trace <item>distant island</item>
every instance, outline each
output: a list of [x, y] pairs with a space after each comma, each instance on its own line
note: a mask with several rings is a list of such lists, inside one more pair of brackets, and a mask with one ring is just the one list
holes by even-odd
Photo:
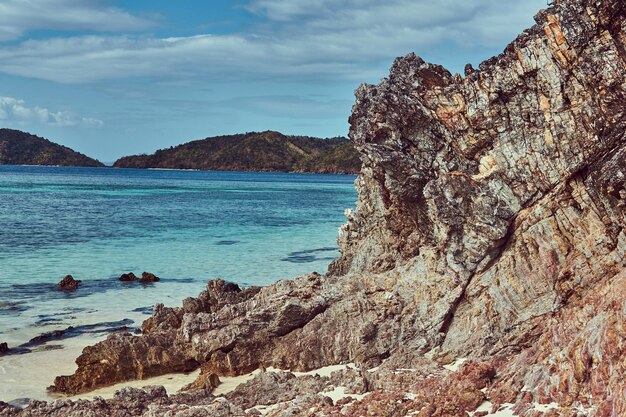
[[166, 149], [161, 149], [150, 155], [140, 155], [121, 157], [112, 166], [119, 168], [150, 168], [240, 171], [297, 172], [310, 173], [336, 173], [355, 174], [360, 171], [361, 162], [358, 154], [349, 140], [341, 137], [325, 139], [303, 136], [289, 136], [273, 131], [267, 131], [212, 137], [194, 141]]
[[22, 131], [4, 128], [0, 128], [0, 165], [39, 165], [62, 166], [104, 167], [104, 164], [97, 160], [75, 151], [67, 147], [55, 143], [43, 138]]
[[[136, 155], [122, 157], [113, 163], [114, 168], [153, 168], [236, 171], [356, 174], [360, 171], [361, 163], [359, 156], [351, 141], [342, 137], [324, 139], [305, 136], [289, 136], [273, 131], [267, 131], [212, 137], [160, 150], [150, 155]], [[62, 166], [105, 167], [103, 163], [64, 146], [26, 132], [0, 127], [0, 165], [37, 165]]]

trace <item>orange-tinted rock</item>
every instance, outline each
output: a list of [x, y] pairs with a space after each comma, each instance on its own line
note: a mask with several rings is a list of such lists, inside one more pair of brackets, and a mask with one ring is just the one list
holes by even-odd
[[180, 389], [182, 391], [203, 390], [211, 392], [217, 387], [218, 387], [221, 382], [218, 375], [211, 373], [206, 373], [202, 372], [199, 376], [194, 382], [187, 385]]

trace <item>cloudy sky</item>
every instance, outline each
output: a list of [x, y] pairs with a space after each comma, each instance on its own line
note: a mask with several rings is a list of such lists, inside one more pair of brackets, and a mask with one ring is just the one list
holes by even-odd
[[328, 137], [347, 134], [354, 89], [362, 82], [375, 83], [385, 76], [394, 58], [414, 51], [426, 60], [444, 65], [452, 72], [461, 72], [468, 61], [475, 65], [502, 50], [519, 32], [533, 24], [532, 16], [545, 4], [545, 0], [192, 0], [177, 2], [170, 0], [0, 0], [0, 126], [25, 130], [66, 145], [109, 163], [121, 155], [147, 152], [207, 136], [272, 129], [294, 134]]

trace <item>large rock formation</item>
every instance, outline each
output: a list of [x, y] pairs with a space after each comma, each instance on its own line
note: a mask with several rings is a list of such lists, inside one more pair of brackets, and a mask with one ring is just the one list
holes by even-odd
[[[292, 401], [278, 394], [280, 404], [269, 415], [379, 415], [464, 416], [489, 400], [494, 411], [507, 402], [523, 416], [558, 415], [625, 416], [626, 410], [624, 323], [626, 295], [626, 211], [626, 99], [626, 4], [619, 0], [563, 0], [536, 16], [537, 24], [518, 37], [502, 54], [460, 77], [411, 55], [396, 60], [387, 79], [376, 86], [360, 86], [351, 119], [351, 136], [365, 163], [357, 183], [360, 199], [340, 234], [341, 256], [324, 276], [314, 274], [262, 288], [239, 289], [222, 281], [211, 282], [199, 298], [186, 300], [181, 308], [159, 307], [143, 326], [144, 336], [116, 335], [82, 352], [75, 375], [57, 378], [52, 390], [68, 393], [83, 392], [110, 383], [199, 367], [204, 381], [211, 375], [238, 375], [269, 366], [294, 370], [307, 370], [333, 364], [353, 362], [360, 368], [351, 381], [360, 381], [365, 399], [329, 403], [323, 394], [296, 396]], [[471, 358], [456, 371], [441, 367], [459, 357]], [[228, 404], [252, 404], [230, 396]], [[291, 392], [294, 384], [275, 379]]]

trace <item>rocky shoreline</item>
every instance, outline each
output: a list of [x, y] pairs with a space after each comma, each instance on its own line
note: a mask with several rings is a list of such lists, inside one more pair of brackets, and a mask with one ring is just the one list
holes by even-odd
[[[464, 78], [412, 55], [397, 59], [388, 78], [376, 86], [360, 86], [350, 121], [351, 137], [364, 162], [357, 184], [359, 202], [339, 234], [341, 255], [325, 275], [311, 274], [263, 287], [240, 288], [222, 280], [211, 281], [197, 298], [188, 298], [176, 309], [159, 305], [142, 326], [142, 334], [118, 333], [82, 351], [75, 374], [57, 377], [50, 391], [67, 394], [83, 393], [115, 383], [201, 369], [197, 380], [184, 392], [169, 395], [160, 387], [121, 390], [113, 400], [32, 402], [23, 411], [0, 403], [1, 416], [132, 415], [212, 415], [325, 416], [342, 415], [421, 416], [626, 416], [626, 347], [624, 343], [626, 280], [626, 4], [617, 0], [562, 0], [536, 15], [537, 25], [521, 34], [502, 54], [481, 64], [478, 70], [468, 67]], [[228, 394], [216, 397], [210, 392], [220, 377], [244, 375], [259, 369], [266, 370]], [[270, 370], [310, 371], [337, 364], [355, 364], [325, 378]]]
[[[10, 348], [6, 342], [0, 343], [0, 356], [19, 355], [33, 352], [35, 350], [50, 350], [62, 348], [60, 345], [47, 345], [51, 342], [56, 342], [75, 337], [81, 336], [87, 334], [107, 334], [119, 332], [126, 332], [132, 330], [137, 334], [141, 332], [140, 328], [131, 328], [135, 321], [128, 319], [123, 319], [115, 322], [108, 321], [91, 324], [85, 324], [77, 326], [72, 326], [62, 329], [58, 329], [40, 334], [32, 338], [26, 342]], [[71, 275], [67, 275], [54, 286], [50, 285], [46, 286], [52, 291], [60, 291], [66, 294], [74, 294], [81, 288], [82, 280], [77, 280]], [[125, 283], [137, 283], [145, 286], [162, 280], [153, 273], [143, 271], [141, 277], [137, 277], [133, 272], [124, 273], [116, 280]], [[40, 315], [39, 324], [44, 324], [55, 319], [45, 315]], [[94, 284], [102, 286], [102, 281]], [[152, 313], [151, 307], [147, 315]], [[141, 311], [146, 308], [140, 308]]]

